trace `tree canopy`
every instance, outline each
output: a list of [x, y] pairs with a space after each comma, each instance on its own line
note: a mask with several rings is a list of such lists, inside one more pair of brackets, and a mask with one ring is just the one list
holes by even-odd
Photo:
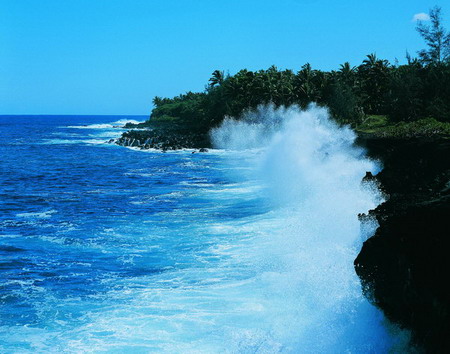
[[410, 122], [425, 118], [432, 118], [444, 122], [450, 122], [450, 34], [443, 28], [441, 10], [438, 6], [430, 10], [430, 25], [419, 22], [417, 30], [427, 43], [427, 48], [418, 53], [418, 58], [412, 58], [407, 54], [407, 65], [392, 64], [387, 60], [378, 58], [375, 53], [368, 54], [360, 65], [354, 66], [347, 62], [341, 65], [337, 70], [325, 71], [315, 69], [307, 62], [297, 72], [287, 69], [281, 70], [273, 65], [266, 70], [250, 71], [244, 68], [233, 75], [225, 75], [223, 71], [214, 70], [203, 92], [195, 93], [190, 92], [171, 98], [154, 97], [153, 102], [155, 107], [150, 115], [152, 120], [169, 120], [185, 123], [194, 128], [205, 131], [219, 124], [227, 116], [239, 117], [245, 111], [255, 109], [259, 104], [290, 105], [295, 104], [303, 108], [312, 102], [329, 108], [332, 114], [339, 122], [356, 126], [362, 123], [367, 115], [385, 115], [393, 122]]
[[441, 8], [436, 6], [430, 10], [430, 14], [429, 15], [431, 23], [429, 26], [422, 21], [419, 21], [416, 28], [418, 32], [424, 40], [428, 47], [418, 52], [420, 60], [424, 63], [429, 64], [437, 64], [450, 60], [450, 33], [443, 27], [442, 22]]

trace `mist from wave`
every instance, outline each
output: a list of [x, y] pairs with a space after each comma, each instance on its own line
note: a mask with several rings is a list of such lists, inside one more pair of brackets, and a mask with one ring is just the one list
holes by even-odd
[[257, 177], [265, 186], [273, 207], [270, 213], [275, 220], [269, 225], [262, 226], [271, 231], [260, 238], [252, 256], [258, 269], [259, 285], [269, 300], [265, 309], [271, 336], [280, 339], [284, 349], [295, 352], [385, 352], [407, 348], [408, 335], [389, 323], [380, 312], [363, 297], [359, 280], [354, 271], [353, 262], [359, 252], [363, 241], [373, 234], [377, 226], [375, 221], [361, 225], [357, 214], [366, 213], [383, 201], [383, 196], [375, 185], [360, 183], [367, 171], [377, 174], [381, 167], [379, 162], [368, 159], [361, 148], [355, 146], [356, 134], [348, 127], [340, 127], [331, 119], [328, 110], [312, 105], [305, 111], [296, 106], [276, 108], [271, 104], [246, 113], [238, 120], [228, 117], [219, 127], [212, 130], [211, 137], [216, 148], [236, 150], [259, 149], [263, 151], [253, 166]]
[[[339, 127], [330, 120], [326, 110], [315, 107], [306, 110], [265, 106], [239, 120], [228, 119], [211, 134], [217, 148], [205, 154], [188, 151], [135, 151], [104, 142], [122, 129], [113, 128], [118, 119], [91, 117], [31, 120], [22, 118], [27, 124], [0, 126], [7, 134], [0, 147], [11, 158], [0, 161], [2, 184], [0, 227], [2, 262], [0, 285], [1, 315], [0, 352], [159, 352], [210, 353], [386, 352], [404, 349], [408, 336], [391, 326], [362, 295], [359, 280], [353, 271], [353, 263], [362, 241], [375, 231], [376, 223], [360, 226], [357, 215], [376, 206], [383, 199], [374, 186], [361, 186], [361, 180], [366, 171], [378, 172], [380, 165], [364, 157], [364, 151], [354, 146], [355, 135], [350, 129]], [[49, 135], [72, 143], [56, 141], [45, 145]], [[37, 145], [27, 145], [32, 134]], [[98, 144], [82, 143], [90, 139], [98, 140]]]

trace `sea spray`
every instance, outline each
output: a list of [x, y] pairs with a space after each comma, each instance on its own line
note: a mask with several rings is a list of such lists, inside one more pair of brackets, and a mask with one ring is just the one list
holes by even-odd
[[[275, 108], [268, 106], [247, 114], [239, 121], [229, 119], [212, 133], [220, 149], [212, 149], [206, 154], [193, 154], [189, 151], [133, 151], [108, 144], [84, 144], [94, 134], [106, 139], [117, 131], [107, 117], [47, 117], [41, 120], [24, 117], [0, 125], [0, 133], [7, 133], [0, 150], [14, 156], [15, 164], [0, 160], [0, 183], [4, 188], [0, 203], [5, 213], [0, 220], [3, 258], [0, 281], [0, 352], [69, 352], [264, 353], [386, 352], [395, 349], [400, 337], [392, 336], [386, 328], [383, 316], [363, 298], [352, 264], [360, 246], [360, 236], [369, 236], [377, 225], [367, 224], [361, 232], [356, 215], [376, 205], [381, 197], [359, 183], [366, 171], [377, 172], [377, 164], [367, 160], [361, 150], [353, 146], [354, 134], [348, 128], [340, 128], [329, 119], [326, 111], [315, 106], [304, 113], [295, 108]], [[73, 142], [44, 144], [50, 136]], [[31, 131], [34, 137], [29, 148], [23, 149]], [[82, 125], [96, 129], [72, 129], [66, 127]]]
[[381, 313], [362, 296], [360, 283], [353, 269], [353, 262], [361, 246], [361, 241], [368, 237], [367, 233], [374, 232], [374, 226], [361, 229], [358, 215], [376, 207], [382, 200], [382, 194], [375, 188], [362, 185], [361, 181], [367, 171], [377, 173], [380, 167], [377, 163], [366, 158], [362, 149], [355, 146], [355, 133], [348, 127], [341, 127], [331, 120], [327, 110], [313, 105], [304, 111], [295, 106], [277, 108], [270, 105], [259, 107], [255, 112], [247, 112], [239, 121], [228, 117], [220, 126], [211, 132], [212, 141], [217, 148], [237, 150], [259, 148], [264, 150], [255, 166], [256, 175], [266, 186], [274, 207], [272, 211], [273, 225], [261, 225], [269, 231], [258, 240], [259, 244], [253, 251], [253, 261], [258, 270], [259, 290], [263, 291], [266, 300], [264, 309], [271, 342], [278, 342], [284, 352], [385, 352], [402, 348], [407, 340], [407, 336], [387, 324]]

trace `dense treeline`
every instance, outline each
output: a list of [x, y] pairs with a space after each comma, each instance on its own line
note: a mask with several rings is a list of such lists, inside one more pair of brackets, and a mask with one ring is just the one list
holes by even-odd
[[276, 106], [296, 104], [304, 108], [311, 102], [329, 107], [332, 114], [339, 122], [356, 126], [364, 121], [366, 115], [386, 115], [393, 122], [409, 122], [431, 117], [444, 122], [450, 122], [450, 36], [443, 27], [440, 8], [430, 9], [430, 24], [419, 22], [417, 30], [427, 44], [427, 48], [419, 52], [418, 58], [412, 58], [407, 54], [408, 63], [404, 65], [393, 65], [386, 60], [377, 58], [376, 54], [369, 54], [359, 66], [352, 66], [347, 62], [341, 65], [336, 71], [323, 71], [312, 68], [310, 64], [304, 64], [298, 72], [290, 70], [278, 70], [274, 65], [266, 70], [252, 71], [244, 69], [233, 75], [225, 75], [223, 71], [214, 71], [204, 92], [196, 93], [191, 92], [172, 98], [155, 97], [153, 101], [155, 107], [151, 115], [152, 121], [167, 120], [185, 123], [200, 130], [206, 130], [220, 123], [225, 116], [239, 117], [245, 110], [254, 108], [261, 104], [271, 103]]

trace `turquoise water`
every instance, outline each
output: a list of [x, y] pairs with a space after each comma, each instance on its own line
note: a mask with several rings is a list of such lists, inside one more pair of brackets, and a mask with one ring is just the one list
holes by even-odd
[[[244, 353], [307, 352], [388, 352], [399, 340], [388, 327], [384, 317], [363, 298], [352, 264], [364, 238], [374, 230], [371, 226], [361, 229], [356, 215], [375, 206], [379, 201], [375, 192], [364, 190], [359, 183], [366, 170], [377, 170], [376, 163], [366, 160], [361, 150], [351, 148], [349, 132], [326, 133], [336, 128], [325, 124], [311, 141], [325, 141], [308, 152], [304, 134], [293, 125], [285, 137], [268, 141], [265, 149], [229, 150], [225, 146], [207, 153], [139, 151], [105, 143], [111, 138], [118, 137], [123, 130], [118, 127], [128, 120], [143, 121], [144, 117], [68, 116], [0, 116], [0, 352], [134, 352], [203, 353], [220, 352]], [[345, 148], [332, 149], [324, 136], [337, 136]]]

